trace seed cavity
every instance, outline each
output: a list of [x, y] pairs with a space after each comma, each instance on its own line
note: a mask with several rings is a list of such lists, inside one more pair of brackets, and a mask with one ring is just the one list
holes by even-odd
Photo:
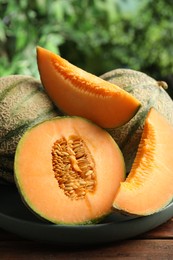
[[75, 200], [84, 199], [88, 191], [89, 192], [94, 192], [96, 188], [96, 182], [95, 163], [93, 158], [85, 142], [80, 136], [76, 135], [72, 135], [67, 139], [64, 137], [57, 139], [52, 148], [52, 165], [55, 177], [57, 181], [60, 188], [64, 191], [65, 195]]

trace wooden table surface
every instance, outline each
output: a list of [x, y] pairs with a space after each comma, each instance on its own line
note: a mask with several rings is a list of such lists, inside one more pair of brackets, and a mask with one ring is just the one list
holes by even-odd
[[169, 221], [153, 230], [132, 239], [99, 246], [81, 247], [77, 247], [73, 248], [50, 245], [43, 244], [25, 239], [18, 236], [9, 232], [0, 229], [0, 260], [7, 260], [16, 259], [18, 260], [23, 259], [27, 260], [28, 259], [35, 260], [46, 259], [73, 259], [77, 260], [86, 259], [124, 259], [128, 258], [133, 259], [145, 259], [158, 260], [162, 259], [164, 260], [173, 259], [173, 218], [169, 220]]

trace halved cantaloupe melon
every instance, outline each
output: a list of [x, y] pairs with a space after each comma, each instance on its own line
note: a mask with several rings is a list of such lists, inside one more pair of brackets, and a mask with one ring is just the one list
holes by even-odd
[[35, 126], [26, 132], [21, 139], [17, 147], [15, 158], [15, 178], [17, 186], [26, 204], [36, 213], [45, 219], [54, 223], [75, 224], [81, 224], [90, 223], [93, 221], [97, 222], [100, 218], [109, 213], [118, 188], [120, 183], [125, 177], [125, 170], [123, 157], [117, 145], [109, 134], [104, 130], [96, 125], [85, 119], [77, 117], [59, 117], [42, 123]]
[[37, 60], [41, 81], [47, 92], [50, 97], [59, 108], [64, 112], [69, 115], [81, 116], [91, 120], [104, 128], [116, 127], [124, 124], [130, 120], [137, 112], [140, 106], [140, 102], [130, 94], [117, 86], [83, 70], [73, 65], [66, 60], [55, 54], [41, 47], [37, 47]]
[[140, 143], [138, 149], [137, 154], [129, 174], [125, 181], [121, 183], [120, 187], [114, 201], [113, 206], [115, 210], [120, 210], [124, 212], [136, 215], [150, 215], [160, 210], [172, 200], [173, 196], [173, 128], [165, 118], [157, 111], [153, 108], [151, 108], [146, 119]]

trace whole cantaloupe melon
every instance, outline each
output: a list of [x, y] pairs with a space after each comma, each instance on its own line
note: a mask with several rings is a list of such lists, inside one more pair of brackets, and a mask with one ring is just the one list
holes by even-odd
[[9, 181], [13, 181], [13, 170], [14, 156], [17, 144], [24, 132], [29, 128], [38, 123], [56, 116], [60, 115], [60, 113], [49, 98], [44, 91], [40, 82], [34, 78], [30, 76], [22, 75], [12, 75], [8, 76], [2, 77], [0, 79], [0, 177], [5, 180]]
[[167, 84], [161, 81], [157, 81], [151, 77], [142, 72], [129, 69], [116, 69], [102, 75], [101, 78], [117, 85], [127, 91], [138, 99], [141, 103], [141, 107], [135, 116], [126, 124], [120, 127], [111, 129], [107, 129], [112, 136], [118, 144], [122, 151], [124, 156], [126, 165], [127, 173], [130, 171], [132, 163], [133, 163], [141, 137], [145, 118], [150, 108], [153, 107], [157, 110], [173, 125], [173, 101], [164, 88], [166, 88]]

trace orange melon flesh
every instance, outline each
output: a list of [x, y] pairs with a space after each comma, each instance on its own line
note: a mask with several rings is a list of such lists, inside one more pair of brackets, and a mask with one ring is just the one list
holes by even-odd
[[160, 210], [172, 200], [173, 196], [173, 133], [173, 128], [163, 116], [152, 107], [147, 116], [137, 154], [130, 172], [126, 180], [121, 184], [113, 204], [113, 208], [135, 215], [150, 215]]
[[[54, 223], [75, 224], [88, 223], [92, 222], [109, 213], [116, 193], [120, 183], [125, 177], [124, 161], [121, 153], [118, 147], [110, 135], [104, 130], [92, 123], [84, 119], [77, 117], [62, 117], [47, 121], [38, 125], [27, 131], [21, 139], [16, 150], [15, 161], [15, 178], [17, 186], [26, 204], [36, 213], [40, 216]], [[67, 139], [72, 135], [76, 135], [83, 139], [91, 154], [95, 163], [96, 183], [96, 189], [92, 192], [87, 192], [83, 199], [72, 199], [66, 195], [59, 185], [55, 176], [52, 165], [52, 148], [55, 141], [63, 137]]]
[[81, 116], [91, 120], [101, 126], [101, 127], [108, 128], [119, 126], [124, 124], [130, 120], [137, 112], [140, 106], [140, 102], [134, 97], [117, 86], [83, 70], [75, 66], [59, 56], [41, 47], [37, 47], [37, 60], [41, 81], [49, 96], [62, 111], [69, 115]]

